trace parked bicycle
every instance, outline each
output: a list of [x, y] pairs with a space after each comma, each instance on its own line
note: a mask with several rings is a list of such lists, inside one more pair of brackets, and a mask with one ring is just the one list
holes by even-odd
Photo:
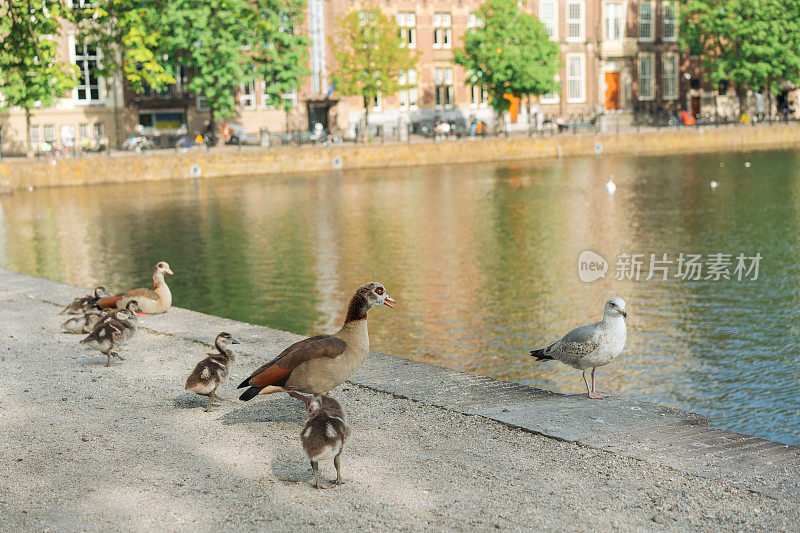
[[144, 136], [131, 136], [123, 142], [122, 148], [127, 151], [141, 152], [147, 150], [151, 150], [155, 149], [155, 143], [151, 140]]

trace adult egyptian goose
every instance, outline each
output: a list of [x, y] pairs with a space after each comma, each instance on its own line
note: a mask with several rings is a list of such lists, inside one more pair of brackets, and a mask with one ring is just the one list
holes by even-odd
[[333, 459], [337, 475], [334, 485], [338, 485], [342, 483], [340, 468], [340, 458], [344, 444], [351, 432], [341, 405], [336, 399], [326, 395], [318, 395], [308, 405], [306, 424], [301, 432], [301, 441], [304, 450], [311, 463], [316, 488], [330, 488], [331, 485], [322, 484], [319, 478], [318, 461]]
[[210, 353], [198, 363], [187, 379], [184, 390], [192, 391], [200, 395], [208, 396], [209, 400], [206, 412], [210, 412], [215, 396], [216, 390], [228, 375], [229, 371], [235, 360], [235, 353], [229, 348], [229, 344], [240, 344], [228, 332], [220, 332], [214, 341], [217, 352]]
[[59, 312], [59, 314], [77, 314], [86, 313], [90, 308], [95, 307], [99, 300], [110, 296], [103, 286], [99, 286], [94, 289], [93, 293], [73, 300], [69, 305]]
[[165, 313], [171, 305], [172, 297], [170, 290], [164, 280], [164, 274], [174, 275], [167, 262], [159, 262], [154, 266], [153, 273], [153, 279], [154, 289], [138, 288], [126, 292], [112, 297], [102, 299], [97, 302], [98, 306], [102, 308], [115, 307], [119, 309], [124, 309], [130, 301], [136, 299], [142, 312], [148, 314], [158, 314]]
[[99, 322], [88, 336], [79, 342], [100, 351], [108, 357], [106, 367], [110, 366], [111, 356], [124, 360], [115, 350], [121, 346], [133, 336], [137, 329], [137, 314], [139, 307], [136, 301], [130, 301], [125, 309], [118, 310], [107, 320]]
[[[605, 303], [603, 320], [590, 325], [586, 325], [573, 329], [561, 339], [544, 348], [531, 351], [530, 355], [539, 360], [557, 360], [574, 368], [582, 370], [582, 376], [590, 399], [599, 399], [609, 396], [595, 391], [595, 373], [596, 367], [607, 365], [623, 351], [626, 341], [626, 304], [624, 300], [618, 297], [613, 297]], [[592, 383], [590, 388], [585, 375], [585, 370], [592, 367], [591, 377]]]
[[392, 307], [395, 302], [380, 283], [372, 282], [359, 287], [349, 302], [348, 309], [344, 324], [338, 332], [332, 335], [319, 335], [292, 344], [271, 361], [259, 368], [237, 388], [249, 387], [239, 398], [245, 402], [260, 394], [285, 392], [309, 405], [311, 398], [298, 393], [315, 395], [324, 394], [343, 383], [361, 366], [369, 353], [369, 341], [367, 325], [367, 313], [374, 306], [383, 304]]

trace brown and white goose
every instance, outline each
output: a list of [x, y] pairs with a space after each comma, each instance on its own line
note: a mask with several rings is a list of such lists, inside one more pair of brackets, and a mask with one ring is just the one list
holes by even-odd
[[380, 283], [372, 282], [358, 287], [350, 301], [344, 324], [337, 333], [330, 335], [320, 335], [297, 342], [288, 347], [275, 358], [258, 369], [237, 387], [249, 387], [239, 398], [246, 402], [259, 394], [286, 392], [308, 405], [312, 399], [300, 393], [315, 395], [325, 394], [350, 378], [366, 359], [369, 351], [369, 340], [367, 326], [367, 313], [374, 306], [383, 304], [392, 307], [395, 302]]
[[134, 289], [112, 297], [102, 299], [97, 302], [98, 306], [102, 308], [115, 307], [119, 309], [124, 309], [130, 301], [135, 299], [138, 303], [143, 313], [150, 314], [158, 314], [165, 313], [171, 305], [172, 297], [170, 290], [164, 279], [164, 274], [174, 275], [167, 262], [158, 262], [153, 269], [153, 279], [154, 289], [148, 289], [144, 288]]

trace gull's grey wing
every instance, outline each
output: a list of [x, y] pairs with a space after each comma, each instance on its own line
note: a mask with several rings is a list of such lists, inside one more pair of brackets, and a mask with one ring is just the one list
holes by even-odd
[[599, 343], [598, 337], [600, 322], [593, 324], [579, 327], [572, 330], [564, 336], [561, 340], [557, 341], [545, 349], [545, 354], [566, 364], [573, 365], [586, 355], [592, 352], [598, 347]]

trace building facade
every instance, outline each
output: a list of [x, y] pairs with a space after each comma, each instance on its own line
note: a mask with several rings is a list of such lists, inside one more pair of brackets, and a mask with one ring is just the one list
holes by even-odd
[[[599, 117], [662, 123], [682, 109], [697, 114], [731, 108], [736, 99], [730, 91], [715, 91], [702, 81], [698, 61], [679, 51], [678, 23], [673, 2], [658, 0], [528, 0], [522, 8], [540, 19], [561, 50], [562, 66], [556, 77], [561, 87], [552, 94], [526, 99], [517, 117], [504, 117], [508, 130], [534, 129], [534, 114], [541, 120], [585, 123]], [[431, 125], [437, 120], [467, 123], [472, 115], [490, 125], [497, 121], [486, 92], [470, 81], [464, 69], [454, 63], [454, 49], [462, 46], [464, 34], [482, 23], [476, 14], [482, 0], [378, 0], [372, 2], [397, 22], [404, 46], [417, 50], [420, 56], [416, 67], [400, 74], [398, 93], [376, 97], [369, 115], [369, 132], [393, 135], [409, 126]], [[140, 95], [123, 88], [122, 80], [98, 80], [91, 68], [101, 59], [93, 49], [78, 44], [68, 24], [58, 41], [61, 53], [81, 72], [79, 85], [54, 106], [34, 111], [30, 132], [34, 147], [46, 143], [68, 149], [95, 144], [104, 138], [117, 147], [126, 136], [142, 132], [163, 146], [170, 146], [178, 136], [204, 131], [209, 115], [202, 99], [184, 89], [192, 73], [180, 70], [175, 85], [161, 92], [147, 91]], [[330, 83], [330, 74], [336, 67], [331, 48], [337, 45], [337, 17], [368, 4], [360, 0], [308, 0], [307, 16], [301, 29], [310, 36], [309, 76], [295, 94], [284, 95], [295, 104], [290, 115], [280, 111], [263, 93], [263, 79], [234, 87], [238, 115], [223, 122], [238, 124], [253, 138], [264, 139], [264, 132], [311, 131], [315, 124], [352, 138], [365, 119], [362, 98], [341, 96]], [[25, 118], [21, 110], [0, 114], [1, 153], [25, 153]]]

